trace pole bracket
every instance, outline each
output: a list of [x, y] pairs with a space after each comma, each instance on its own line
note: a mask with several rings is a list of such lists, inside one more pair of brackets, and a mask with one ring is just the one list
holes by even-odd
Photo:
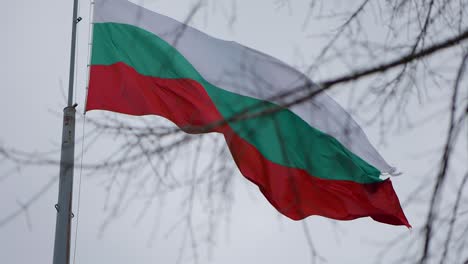
[[60, 211], [60, 206], [57, 204], [54, 205], [54, 206], [57, 211], [58, 214]]
[[76, 23], [80, 23], [78, 22], [82, 21], [82, 17], [79, 17], [76, 19]]

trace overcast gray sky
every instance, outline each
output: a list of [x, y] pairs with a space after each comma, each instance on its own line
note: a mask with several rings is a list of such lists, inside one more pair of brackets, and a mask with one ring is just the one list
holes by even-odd
[[[0, 141], [8, 146], [30, 151], [45, 151], [57, 148], [61, 133], [61, 111], [65, 104], [63, 93], [68, 82], [68, 67], [72, 1], [45, 0], [39, 1], [22, 0], [4, 1], [0, 2], [0, 58], [0, 78], [2, 82], [0, 101]], [[170, 197], [166, 200], [161, 231], [150, 247], [148, 241], [156, 212], [151, 212], [135, 226], [135, 217], [141, 208], [135, 204], [123, 215], [115, 219], [101, 236], [99, 230], [105, 218], [104, 212], [105, 192], [101, 177], [83, 177], [76, 263], [175, 263], [181, 244], [181, 234], [176, 232], [167, 237], [165, 228], [177, 217], [177, 203], [172, 204]], [[254, 186], [236, 172], [235, 179], [235, 201], [230, 220], [218, 233], [216, 245], [213, 249], [211, 263], [309, 263], [309, 253], [301, 222], [295, 222], [279, 215]], [[307, 64], [323, 43], [310, 37], [310, 32], [301, 30], [308, 1], [293, 1], [291, 8], [278, 8], [273, 0], [237, 1], [237, 19], [232, 27], [227, 24], [226, 13], [231, 1], [210, 1], [211, 7], [196, 15], [192, 25], [219, 38], [234, 40], [274, 56], [292, 65]], [[412, 231], [405, 228], [381, 224], [366, 218], [344, 222], [334, 221], [312, 216], [305, 220], [318, 250], [330, 263], [372, 263], [378, 251], [383, 250], [381, 243], [389, 242], [398, 235]], [[386, 159], [403, 171], [405, 175], [392, 179], [398, 196], [403, 200], [426, 173], [432, 169], [439, 157], [435, 154], [420, 155], [437, 149], [443, 141], [447, 120], [445, 116], [435, 116], [431, 122], [407, 132], [391, 131], [386, 138], [387, 144], [381, 144], [377, 126], [364, 127], [367, 133]], [[51, 263], [56, 215], [54, 207], [57, 197], [57, 183], [28, 212], [0, 229], [0, 263]], [[42, 167], [22, 170], [0, 175], [0, 218], [17, 208], [18, 202], [25, 201], [36, 191], [58, 174], [58, 167]], [[80, 0], [80, 15], [83, 19], [79, 26], [78, 53], [77, 100], [79, 112], [83, 110], [86, 75], [89, 2]], [[160, 0], [143, 2], [148, 8], [183, 21], [194, 1], [179, 1]], [[435, 102], [423, 105], [413, 104], [409, 109], [415, 119], [426, 117], [430, 111], [445, 106]], [[421, 225], [420, 217], [423, 209], [410, 207], [404, 209], [412, 226]], [[345, 94], [332, 91], [333, 96], [346, 107], [347, 98]], [[309, 26], [316, 32], [327, 27], [312, 22]], [[85, 162], [105, 152], [104, 148], [100, 152], [84, 156]], [[334, 69], [322, 69], [322, 73], [335, 76]], [[181, 263], [187, 263], [191, 255], [186, 253]], [[300, 61], [297, 54], [298, 49], [305, 55]], [[81, 123], [77, 127], [77, 137], [81, 136]], [[447, 95], [446, 91], [441, 91], [435, 98]], [[90, 112], [89, 116], [98, 117], [100, 113]], [[78, 180], [80, 171], [76, 170], [74, 179]], [[77, 145], [76, 153], [82, 149]], [[75, 206], [77, 191], [75, 187]]]

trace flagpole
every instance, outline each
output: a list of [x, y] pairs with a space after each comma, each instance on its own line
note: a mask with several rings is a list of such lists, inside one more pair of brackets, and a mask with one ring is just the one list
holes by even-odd
[[78, 0], [74, 0], [73, 11], [72, 32], [70, 58], [68, 101], [67, 105], [64, 110], [62, 136], [59, 184], [58, 202], [55, 206], [57, 212], [55, 236], [53, 262], [53, 264], [68, 264], [70, 260], [70, 239], [71, 231], [73, 182], [74, 162], [75, 128], [75, 122], [76, 104], [73, 105], [73, 95], [75, 68], [76, 32], [77, 24], [81, 19], [77, 17], [78, 7]]

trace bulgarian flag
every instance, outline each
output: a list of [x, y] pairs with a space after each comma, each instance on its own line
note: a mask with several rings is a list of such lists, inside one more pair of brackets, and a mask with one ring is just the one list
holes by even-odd
[[307, 92], [319, 89], [302, 73], [274, 58], [231, 41], [219, 40], [189, 26], [125, 0], [95, 0], [91, 69], [86, 110], [105, 110], [132, 115], [157, 115], [167, 118], [185, 131], [191, 133], [217, 132], [223, 134], [232, 155], [241, 173], [256, 185], [272, 205], [280, 212], [291, 219], [299, 220], [312, 215], [317, 215], [340, 220], [348, 220], [369, 216], [377, 221], [389, 224], [410, 226], [402, 210], [390, 179], [382, 179], [384, 175], [391, 174], [393, 170], [370, 143], [358, 124], [332, 98], [321, 92], [311, 100], [287, 108], [282, 106]]

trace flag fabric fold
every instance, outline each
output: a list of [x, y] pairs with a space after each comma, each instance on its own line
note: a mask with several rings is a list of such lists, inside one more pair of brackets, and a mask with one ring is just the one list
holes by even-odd
[[[234, 42], [220, 40], [209, 36], [189, 26], [125, 0], [95, 0], [93, 37], [90, 78], [86, 110], [106, 110], [132, 115], [158, 115], [170, 120], [186, 132], [193, 133], [218, 132], [223, 134], [235, 162], [243, 175], [258, 186], [267, 199], [278, 211], [292, 219], [299, 220], [314, 214], [340, 220], [348, 220], [369, 216], [377, 221], [390, 224], [410, 226], [402, 210], [390, 179], [383, 180], [380, 176], [393, 170], [371, 144], [362, 130], [346, 111], [323, 92], [306, 102], [286, 108], [280, 106], [317, 88], [306, 76], [283, 62]], [[249, 116], [249, 111], [259, 113]]]

